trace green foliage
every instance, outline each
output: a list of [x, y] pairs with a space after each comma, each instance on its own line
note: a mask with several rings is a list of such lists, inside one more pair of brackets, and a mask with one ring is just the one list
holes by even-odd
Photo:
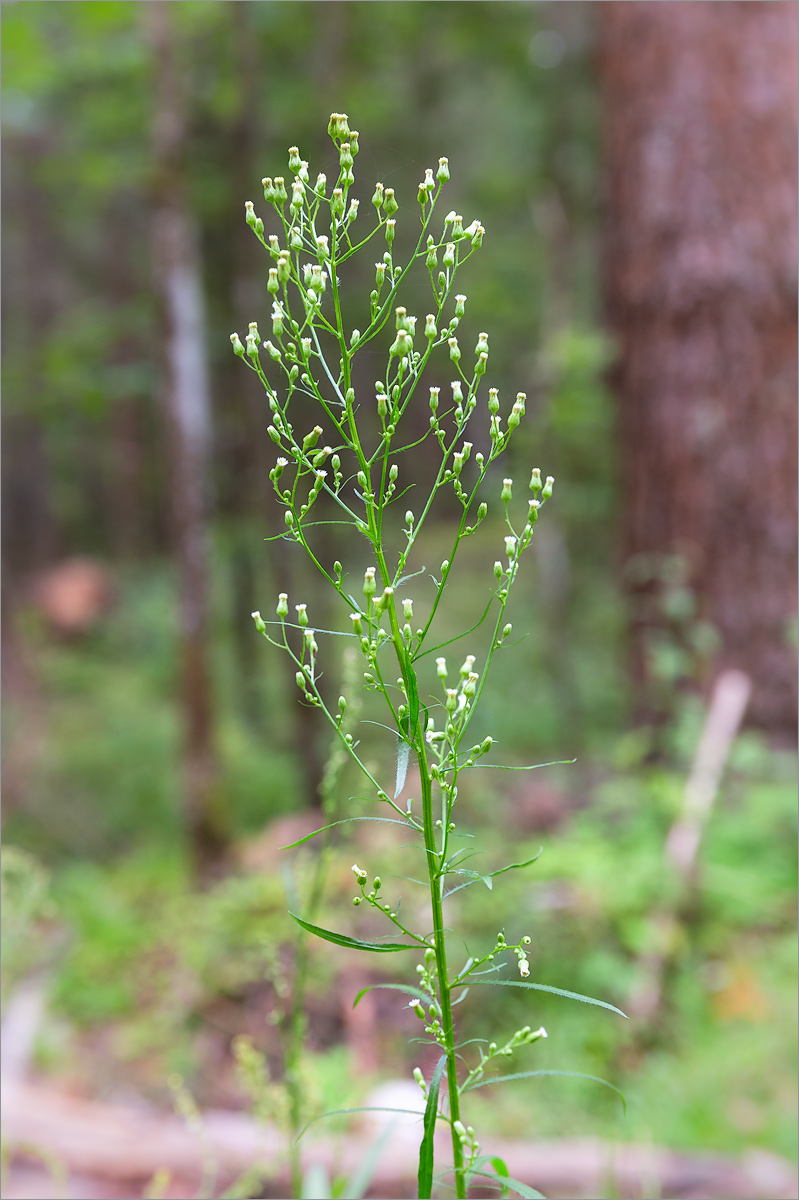
[[43, 967], [48, 948], [41, 935], [46, 924], [52, 922], [55, 910], [50, 894], [50, 881], [47, 873], [34, 857], [19, 847], [5, 842], [0, 859], [0, 890], [2, 929], [1, 949], [3, 1001], [11, 989], [31, 971]]

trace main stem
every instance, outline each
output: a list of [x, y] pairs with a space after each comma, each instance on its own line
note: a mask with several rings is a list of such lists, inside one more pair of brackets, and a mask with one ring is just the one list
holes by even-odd
[[457, 1200], [465, 1200], [466, 1192], [463, 1164], [463, 1150], [454, 1123], [460, 1120], [460, 1115], [453, 1014], [447, 964], [439, 855], [436, 845], [433, 806], [432, 781], [426, 756], [424, 732], [420, 725], [417, 732], [416, 747], [421, 779], [424, 837], [428, 871], [433, 924], [434, 945], [438, 977], [441, 1017], [446, 1055], [446, 1063], [456, 1194]]

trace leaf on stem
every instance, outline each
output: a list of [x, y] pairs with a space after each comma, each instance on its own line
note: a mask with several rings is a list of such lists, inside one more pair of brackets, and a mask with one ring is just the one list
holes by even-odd
[[381, 989], [397, 990], [429, 1003], [430, 998], [429, 995], [420, 989], [409, 985], [395, 984], [377, 984], [364, 987], [356, 996], [352, 1006], [354, 1009], [365, 994], [372, 990]]
[[318, 829], [292, 843], [283, 846], [278, 849], [285, 850], [297, 847], [325, 832], [339, 825], [356, 821], [376, 821], [397, 824], [409, 828], [413, 828], [409, 822], [405, 822], [388, 818], [366, 817], [353, 817], [336, 821]]
[[427, 1102], [424, 1115], [424, 1133], [420, 1148], [418, 1174], [418, 1200], [430, 1200], [432, 1189], [434, 1158], [434, 1137], [436, 1121], [438, 1114], [438, 1100], [441, 1079], [447, 1056], [442, 1055], [439, 1059], [429, 1085]]
[[290, 911], [290, 916], [306, 931], [334, 944], [347, 948], [380, 953], [393, 952], [414, 949], [413, 943], [373, 943], [324, 929], [305, 921]]
[[469, 1177], [482, 1177], [500, 1183], [503, 1194], [507, 1194], [508, 1187], [524, 1200], [546, 1200], [541, 1193], [508, 1175], [496, 1174], [478, 1170], [472, 1170]]
[[616, 1013], [627, 1019], [627, 1014], [615, 1006], [607, 1002], [567, 990], [537, 983], [514, 980], [481, 980], [472, 978], [469, 986], [509, 986], [546, 992], [600, 1007]]

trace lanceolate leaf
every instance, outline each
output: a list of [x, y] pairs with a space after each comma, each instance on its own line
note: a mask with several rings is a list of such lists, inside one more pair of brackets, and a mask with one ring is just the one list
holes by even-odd
[[415, 948], [412, 943], [372, 943], [324, 929], [305, 921], [290, 911], [289, 915], [305, 930], [331, 943], [347, 948], [379, 953], [396, 952]]
[[447, 1058], [442, 1054], [438, 1062], [429, 1085], [427, 1104], [424, 1115], [424, 1132], [419, 1155], [418, 1182], [418, 1200], [430, 1200], [432, 1189], [434, 1158], [434, 1137], [436, 1121], [438, 1113], [438, 1100], [441, 1077]]
[[500, 1175], [478, 1170], [470, 1171], [470, 1177], [482, 1177], [500, 1183], [503, 1189], [509, 1188], [524, 1200], [545, 1200], [542, 1194], [529, 1186], [507, 1175]]
[[537, 983], [512, 980], [483, 980], [470, 978], [470, 986], [506, 986], [523, 988], [546, 992], [604, 1008], [618, 1014], [627, 1019], [627, 1014], [612, 1004], [571, 991]]
[[383, 989], [398, 990], [426, 1002], [430, 1000], [430, 996], [418, 988], [408, 985], [387, 983], [389, 984], [377, 984], [364, 987], [356, 996], [352, 1007], [355, 1008], [366, 993], [372, 990]]
[[369, 817], [354, 817], [350, 818], [346, 818], [331, 823], [314, 831], [292, 843], [280, 847], [281, 851], [297, 847], [319, 835], [339, 825], [359, 821], [373, 821], [398, 824], [406, 828], [414, 828], [410, 823], [389, 818]]

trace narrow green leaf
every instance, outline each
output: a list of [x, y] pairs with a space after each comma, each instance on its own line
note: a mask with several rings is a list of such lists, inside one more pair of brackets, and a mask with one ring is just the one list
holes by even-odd
[[442, 1055], [439, 1059], [429, 1085], [428, 1097], [424, 1115], [424, 1135], [420, 1146], [418, 1176], [418, 1200], [430, 1200], [432, 1191], [434, 1156], [434, 1137], [436, 1121], [438, 1113], [438, 1100], [441, 1078], [446, 1061], [446, 1056]]
[[510, 864], [494, 871], [490, 873], [490, 877], [493, 878], [509, 871], [524, 868], [536, 862], [543, 852], [543, 847], [540, 847], [538, 852], [531, 858], [522, 862]]
[[292, 843], [279, 847], [279, 849], [284, 850], [297, 847], [334, 827], [345, 823], [349, 823], [359, 821], [373, 821], [397, 824], [409, 828], [413, 828], [409, 822], [405, 822], [388, 818], [366, 817], [353, 817], [336, 821], [318, 829]]
[[414, 948], [413, 943], [372, 943], [327, 930], [307, 922], [290, 911], [289, 915], [305, 930], [331, 943], [347, 948], [379, 953], [396, 952]]
[[406, 779], [410, 753], [410, 744], [402, 737], [398, 735], [397, 744], [397, 760], [394, 799], [398, 798], [403, 789]]
[[356, 996], [352, 1006], [354, 1009], [365, 994], [372, 990], [381, 989], [397, 990], [400, 991], [424, 1001], [429, 1001], [430, 997], [420, 989], [409, 985], [397, 984], [389, 983], [391, 984], [382, 984], [370, 985], [362, 989]]
[[600, 1000], [567, 990], [541, 984], [514, 980], [481, 980], [472, 978], [469, 985], [490, 986], [509, 986], [541, 991], [601, 1007], [618, 1014], [627, 1019], [627, 1014], [612, 1004]]
[[607, 1080], [584, 1073], [556, 1070], [537, 1070], [533, 1071], [521, 1072], [506, 1075], [483, 1079], [463, 1089], [463, 1093], [482, 1087], [497, 1083], [502, 1083], [519, 1079], [547, 1076], [557, 1076], [571, 1078], [578, 1078], [602, 1084], [617, 1094], [621, 1101], [625, 1115], [627, 1111], [626, 1100], [622, 1092]]
[[[503, 1191], [508, 1187], [515, 1191], [522, 1200], [545, 1200], [545, 1197], [539, 1192], [518, 1180], [508, 1175], [499, 1176], [502, 1185]], [[473, 1176], [483, 1177], [497, 1182], [498, 1176], [492, 1173], [478, 1170], [475, 1170], [469, 1173]]]

